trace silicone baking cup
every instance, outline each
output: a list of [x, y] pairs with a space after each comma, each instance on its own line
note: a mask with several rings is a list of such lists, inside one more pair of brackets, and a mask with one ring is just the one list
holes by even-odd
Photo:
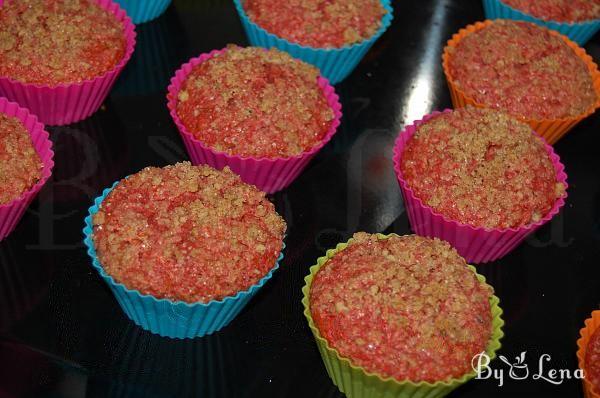
[[21, 121], [29, 133], [34, 147], [43, 164], [42, 175], [39, 181], [32, 187], [18, 198], [6, 204], [0, 204], [0, 241], [2, 240], [12, 232], [20, 220], [25, 211], [52, 174], [52, 170], [54, 166], [54, 154], [48, 132], [46, 132], [43, 124], [39, 122], [36, 116], [31, 114], [28, 109], [19, 106], [17, 103], [11, 102], [4, 98], [0, 97], [0, 113], [10, 116], [15, 117]]
[[133, 23], [138, 24], [150, 21], [158, 17], [167, 9], [171, 2], [171, 0], [114, 0], [124, 8], [130, 18], [132, 19]]
[[[587, 347], [592, 336], [596, 330], [600, 329], [600, 310], [597, 310], [592, 313], [591, 317], [585, 321], [585, 327], [580, 330], [580, 337], [577, 342], [578, 349], [577, 354], [579, 368], [585, 371], [585, 366], [584, 366]], [[588, 379], [584, 378], [582, 381], [583, 385], [584, 393], [585, 398], [600, 398], [600, 391], [594, 389], [591, 383]]]
[[242, 0], [233, 0], [239, 15], [244, 29], [250, 42], [254, 46], [259, 46], [267, 48], [275, 47], [309, 63], [313, 64], [321, 70], [321, 74], [329, 80], [332, 84], [336, 84], [348, 76], [355, 68], [372, 46], [391, 24], [393, 17], [393, 10], [390, 0], [380, 0], [386, 12], [382, 20], [380, 29], [370, 38], [355, 44], [337, 48], [317, 48], [305, 46], [290, 42], [267, 31], [250, 20], [243, 7]]
[[552, 219], [564, 205], [566, 197], [567, 179], [563, 165], [551, 146], [544, 141], [545, 147], [556, 172], [557, 180], [565, 185], [565, 195], [557, 200], [549, 212], [538, 222], [517, 228], [495, 229], [476, 227], [458, 222], [447, 218], [422, 202], [414, 193], [403, 176], [400, 165], [403, 151], [406, 144], [415, 133], [419, 126], [438, 115], [453, 112], [449, 108], [441, 112], [433, 112], [411, 125], [406, 126], [396, 140], [393, 157], [394, 169], [399, 183], [412, 230], [418, 235], [430, 237], [437, 237], [448, 242], [457, 249], [460, 255], [464, 257], [471, 263], [483, 263], [496, 260], [506, 255], [522, 242], [527, 236]]
[[[551, 145], [555, 143], [561, 138], [578, 123], [592, 114], [600, 107], [600, 73], [597, 66], [585, 50], [569, 39], [565, 36], [550, 29], [550, 33], [561, 38], [576, 54], [586, 64], [593, 82], [597, 97], [597, 101], [584, 113], [575, 117], [570, 117], [554, 119], [535, 119], [519, 118], [527, 123]], [[478, 22], [462, 29], [449, 40], [444, 50], [442, 58], [443, 68], [451, 95], [453, 105], [456, 109], [467, 105], [471, 105], [483, 108], [488, 106], [484, 104], [477, 102], [466, 94], [457, 86], [452, 77], [449, 66], [450, 52], [450, 48], [455, 48], [463, 38], [488, 26], [494, 22], [490, 20]]]
[[[310, 274], [304, 278], [305, 284], [302, 289], [303, 295], [302, 303], [304, 307], [304, 314], [315, 339], [328, 374], [337, 387], [350, 398], [435, 398], [444, 396], [476, 376], [475, 371], [466, 374], [460, 378], [444, 380], [433, 383], [423, 382], [399, 381], [393, 378], [386, 378], [369, 372], [363, 368], [353, 364], [350, 359], [344, 357], [322, 337], [312, 318], [310, 307], [310, 291], [313, 279], [321, 267], [337, 253], [345, 249], [354, 240], [350, 238], [348, 242], [338, 244], [336, 248], [328, 250], [325, 256], [319, 258], [316, 264], [310, 268]], [[504, 335], [502, 328], [504, 323], [498, 297], [492, 296], [490, 300], [493, 330], [490, 340], [486, 349], [486, 354], [492, 359], [496, 357], [496, 352], [501, 346], [500, 341]], [[387, 235], [377, 234], [380, 239], [386, 239], [396, 234]], [[481, 283], [485, 283], [485, 277], [476, 274], [477, 278]], [[476, 273], [475, 267], [468, 265], [469, 269]]]
[[[125, 54], [121, 60], [114, 68], [101, 76], [78, 83], [64, 84], [53, 86], [25, 83], [6, 77], [0, 76], [0, 94], [29, 108], [32, 113], [38, 116], [40, 121], [49, 125], [62, 125], [76, 122], [84, 119], [97, 111], [108, 94], [117, 77], [131, 57], [135, 46], [135, 28], [130, 19], [118, 5], [110, 0], [97, 0], [99, 5], [113, 14], [123, 24], [126, 41]], [[5, 0], [0, 0], [1, 7]]]
[[244, 182], [254, 185], [265, 192], [272, 193], [284, 189], [295, 179], [324, 145], [328, 143], [336, 132], [342, 115], [339, 99], [334, 89], [325, 78], [319, 76], [317, 84], [324, 91], [329, 107], [334, 111], [334, 119], [329, 130], [319, 144], [310, 149], [296, 156], [284, 158], [263, 158], [245, 157], [224, 153], [211, 148], [197, 139], [189, 132], [180, 119], [176, 112], [179, 90], [194, 67], [211, 58], [227, 50], [222, 49], [203, 54], [191, 60], [180, 68], [172, 79], [168, 89], [168, 109], [179, 131], [193, 164], [207, 164], [219, 170], [226, 166], [241, 177]]
[[596, 19], [587, 21], [570, 23], [566, 22], [550, 21], [541, 19], [514, 8], [504, 3], [500, 0], [483, 0], [483, 4], [485, 15], [487, 19], [503, 19], [520, 20], [534, 23], [556, 31], [568, 37], [580, 45], [585, 45], [588, 40], [600, 29], [600, 19]]
[[89, 208], [89, 215], [85, 218], [84, 237], [84, 243], [87, 248], [87, 253], [91, 257], [93, 266], [110, 288], [122, 309], [129, 318], [141, 328], [164, 337], [177, 338], [181, 339], [199, 337], [213, 333], [227, 326], [239, 313], [264, 284], [269, 280], [278, 268], [283, 257], [284, 243], [281, 253], [274, 266], [259, 282], [246, 290], [220, 300], [213, 300], [207, 303], [190, 303], [165, 299], [159, 299], [128, 288], [116, 281], [105, 271], [97, 257], [93, 237], [93, 230], [92, 217], [97, 213], [102, 202], [110, 192], [120, 182], [116, 181], [112, 187], [104, 190], [101, 196], [95, 199], [94, 205]]

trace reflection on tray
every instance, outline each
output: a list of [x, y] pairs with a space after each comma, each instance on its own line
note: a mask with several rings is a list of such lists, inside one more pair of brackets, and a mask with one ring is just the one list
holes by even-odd
[[130, 323], [121, 338], [111, 350], [111, 358], [107, 361], [109, 369], [103, 370], [113, 376], [106, 387], [107, 391], [99, 396], [135, 398], [133, 397], [221, 397], [238, 396], [234, 391], [241, 367], [239, 365], [240, 360], [237, 356], [236, 344], [240, 344], [239, 339], [231, 339], [222, 333], [217, 333], [202, 338], [181, 340], [164, 338], [145, 331]]
[[218, 7], [222, 5], [227, 4], [231, 5], [232, 2], [228, 0], [174, 0], [175, 7], [179, 11], [189, 11], [194, 10], [194, 11], [213, 8]]
[[38, 304], [47, 291], [52, 268], [45, 265], [33, 262], [24, 248], [17, 250], [11, 246], [11, 239], [0, 242], [0, 332], [9, 330]]
[[[527, 270], [525, 266], [519, 267], [505, 267], [497, 262], [492, 262], [487, 264], [481, 264], [477, 265], [477, 271], [486, 278], [486, 282], [494, 288], [495, 293], [500, 299], [500, 304], [504, 312], [503, 318], [507, 324], [512, 324], [517, 322], [527, 316], [527, 310], [532, 307], [533, 303], [530, 303], [530, 295], [527, 291], [536, 287], [530, 285], [530, 279], [527, 275]], [[510, 281], [510, 284], [506, 284], [505, 281]]]
[[68, 126], [53, 127], [49, 128], [55, 148], [55, 161], [62, 166], [57, 167], [52, 178], [52, 200], [56, 202], [67, 202], [88, 203], [104, 188], [123, 176], [128, 159], [128, 147], [124, 144], [118, 119], [112, 111], [105, 110], [79, 123]]
[[[62, 360], [47, 353], [32, 348], [14, 341], [0, 341], [0, 350], [3, 360], [0, 364], [0, 396], [7, 397], [85, 397], [87, 377], [83, 369], [73, 363]], [[50, 389], [54, 393], [48, 393]]]
[[165, 91], [171, 77], [185, 55], [180, 50], [186, 46], [176, 40], [185, 37], [182, 32], [175, 13], [170, 7], [164, 15], [153, 21], [136, 26], [136, 48], [131, 60], [126, 67], [116, 83], [111, 94], [113, 96], [131, 96], [146, 95]]

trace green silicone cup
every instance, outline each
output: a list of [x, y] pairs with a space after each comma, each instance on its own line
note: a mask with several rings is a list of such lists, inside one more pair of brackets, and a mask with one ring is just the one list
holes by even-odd
[[[328, 342], [321, 336], [313, 321], [309, 305], [309, 294], [313, 278], [321, 267], [337, 253], [345, 249], [354, 240], [350, 238], [348, 242], [338, 244], [336, 248], [328, 250], [325, 256], [319, 258], [316, 264], [310, 268], [310, 274], [305, 277], [305, 284], [302, 290], [303, 294], [302, 303], [304, 307], [304, 314], [315, 339], [328, 374], [337, 387], [350, 398], [436, 398], [445, 396], [455, 389], [476, 376], [475, 370], [456, 379], [449, 379], [433, 383], [423, 382], [399, 381], [393, 378], [387, 378], [371, 373], [360, 367], [352, 364], [349, 359], [341, 356], [338, 351], [329, 346]], [[502, 329], [504, 322], [501, 318], [502, 310], [499, 306], [499, 299], [494, 294], [490, 299], [492, 318], [493, 331], [485, 353], [492, 359], [496, 357], [496, 352], [501, 346], [500, 340], [504, 335]], [[476, 273], [475, 267], [468, 265], [480, 282], [485, 283], [485, 277]], [[378, 238], [383, 239], [399, 235], [393, 234], [387, 235], [377, 234]]]

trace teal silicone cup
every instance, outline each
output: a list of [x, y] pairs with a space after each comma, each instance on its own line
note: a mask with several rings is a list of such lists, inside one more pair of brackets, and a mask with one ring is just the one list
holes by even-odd
[[380, 29], [370, 38], [359, 43], [338, 48], [315, 48], [292, 43], [269, 32], [252, 22], [245, 12], [242, 4], [243, 0], [234, 0], [234, 3], [249, 41], [251, 45], [267, 48], [275, 47], [319, 68], [322, 75], [328, 79], [332, 85], [338, 83], [347, 77], [355, 68], [378, 38], [386, 31], [391, 24], [393, 17], [393, 9], [391, 5], [391, 0], [380, 0], [387, 12], [383, 17]]
[[600, 19], [597, 19], [583, 22], [571, 23], [552, 21], [548, 21], [540, 19], [516, 9], [504, 3], [500, 0], [483, 0], [483, 4], [485, 15], [487, 19], [506, 19], [526, 21], [554, 30], [568, 37], [572, 40], [583, 46], [600, 28]]
[[132, 20], [134, 24], [138, 24], [150, 21], [161, 15], [167, 8], [171, 2], [171, 0], [114, 0], [118, 3], [125, 9], [127, 14]]
[[[118, 183], [117, 181], [112, 187], [104, 190], [101, 196], [95, 199], [94, 205], [89, 208], [89, 215], [85, 218], [84, 243], [87, 248], [87, 253], [91, 257], [93, 266], [110, 288], [124, 312], [134, 323], [146, 330], [164, 337], [177, 338], [181, 339], [199, 337], [213, 333], [228, 325], [239, 313], [264, 284], [270, 279], [275, 271], [279, 268], [279, 264], [283, 258], [283, 252], [278, 258], [273, 268], [256, 284], [246, 290], [220, 300], [214, 300], [207, 303], [189, 303], [156, 298], [152, 296], [143, 294], [136, 290], [132, 290], [117, 282], [105, 272], [97, 257], [92, 235], [93, 231], [92, 218], [98, 211], [101, 203], [108, 194]], [[286, 247], [284, 243], [282, 251]]]

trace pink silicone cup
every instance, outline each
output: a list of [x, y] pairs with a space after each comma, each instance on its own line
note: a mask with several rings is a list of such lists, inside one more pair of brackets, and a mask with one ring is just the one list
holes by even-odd
[[45, 130], [43, 124], [39, 122], [37, 117], [31, 114], [28, 109], [21, 107], [16, 103], [9, 101], [5, 98], [0, 97], [0, 113], [18, 118], [24, 125], [30, 134], [33, 145], [43, 163], [42, 176], [36, 184], [18, 198], [8, 203], [0, 205], [0, 241], [4, 239], [9, 233], [13, 231], [27, 208], [32, 201], [51, 175], [54, 164], [53, 158], [52, 143], [49, 138], [49, 134]]
[[334, 89], [324, 77], [318, 77], [318, 84], [325, 94], [328, 104], [334, 112], [334, 119], [329, 130], [320, 143], [309, 150], [296, 156], [285, 158], [258, 158], [237, 156], [218, 151], [207, 146], [193, 136], [182, 123], [177, 114], [176, 110], [178, 94], [182, 85], [193, 68], [204, 61], [224, 52], [227, 49], [221, 49], [202, 54], [182, 66], [171, 80], [168, 90], [167, 98], [168, 102], [167, 106], [174, 121], [177, 126], [193, 164], [207, 164], [217, 169], [221, 169], [226, 166], [230, 167], [232, 171], [240, 175], [243, 181], [254, 185], [265, 192], [272, 193], [284, 189], [298, 176], [316, 154], [335, 134], [339, 125], [342, 114], [339, 99]]
[[[25, 83], [6, 77], [0, 77], [0, 95], [27, 107], [32, 113], [37, 115], [40, 121], [49, 125], [62, 125], [76, 122], [86, 118], [98, 110], [120, 73], [131, 57], [134, 50], [136, 34], [135, 27], [125, 12], [117, 4], [110, 0], [96, 0], [99, 5], [113, 14], [124, 26], [124, 32], [126, 39], [126, 45], [125, 54], [113, 69], [100, 76], [79, 83], [63, 84], [53, 86]], [[3, 4], [5, 0], [0, 0], [0, 8]]]
[[[418, 126], [440, 114], [453, 112], [449, 108], [441, 112], [434, 112], [406, 127], [399, 135], [396, 141], [393, 154], [394, 168], [401, 189], [411, 226], [416, 234], [429, 237], [436, 237], [450, 242], [469, 263], [483, 263], [496, 260], [506, 255], [522, 242], [529, 235], [553, 218], [564, 204], [567, 194], [557, 200], [551, 210], [538, 222], [517, 228], [495, 229], [476, 227], [448, 219], [423, 203], [415, 194], [403, 177], [400, 167], [401, 156], [407, 142], [414, 134]], [[564, 171], [564, 166], [550, 145], [538, 134], [532, 131], [536, 136], [543, 141], [557, 175], [557, 180], [567, 186], [567, 176]]]

